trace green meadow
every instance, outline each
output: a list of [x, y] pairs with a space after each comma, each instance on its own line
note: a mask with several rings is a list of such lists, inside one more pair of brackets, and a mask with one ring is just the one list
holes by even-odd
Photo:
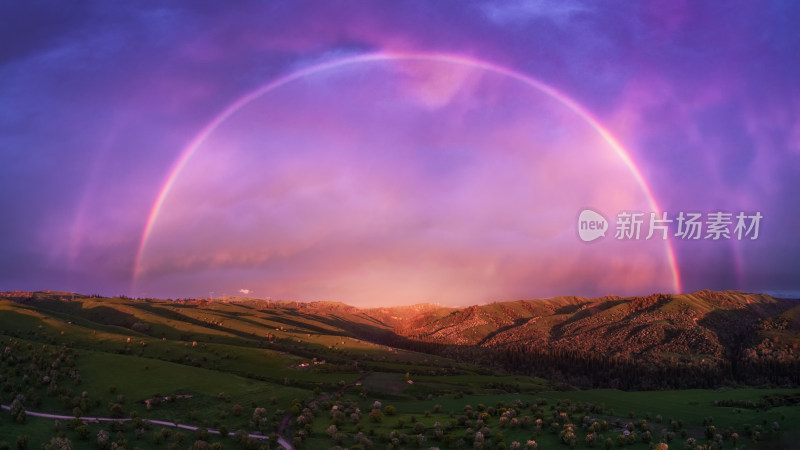
[[[357, 337], [345, 323], [283, 307], [263, 308], [257, 303], [192, 303], [89, 298], [67, 301], [43, 294], [26, 302], [0, 301], [0, 401], [10, 409], [0, 412], [0, 449], [263, 449], [287, 447], [301, 449], [433, 448], [538, 449], [579, 448], [649, 449], [656, 448], [790, 449], [800, 442], [800, 389], [729, 387], [712, 390], [653, 391], [581, 390], [537, 378], [506, 373], [476, 364], [396, 348]], [[61, 419], [35, 417], [35, 413], [69, 416]], [[93, 418], [116, 419], [97, 422]]]

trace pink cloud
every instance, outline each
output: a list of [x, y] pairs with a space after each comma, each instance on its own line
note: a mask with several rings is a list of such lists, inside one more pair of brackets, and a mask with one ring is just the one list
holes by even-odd
[[[632, 248], [609, 240], [603, 246], [588, 246], [577, 239], [575, 221], [580, 208], [591, 206], [613, 213], [621, 209], [647, 209], [649, 201], [619, 157], [592, 127], [554, 98], [497, 73], [461, 66], [454, 79], [452, 63], [416, 61], [407, 69], [402, 61], [387, 61], [313, 75], [270, 92], [245, 107], [217, 129], [187, 165], [164, 206], [142, 259], [142, 287], [173, 276], [200, 277], [206, 283], [222, 283], [229, 272], [253, 274], [245, 281], [273, 298], [332, 298], [361, 304], [375, 298], [391, 303], [433, 300], [450, 303], [538, 295], [557, 295], [579, 279], [623, 294], [671, 284], [671, 270], [665, 256], [653, 259], [652, 252], [665, 255], [663, 242], [648, 242]], [[443, 97], [436, 87], [443, 83], [446, 87]], [[438, 95], [431, 104], [431, 85]]]

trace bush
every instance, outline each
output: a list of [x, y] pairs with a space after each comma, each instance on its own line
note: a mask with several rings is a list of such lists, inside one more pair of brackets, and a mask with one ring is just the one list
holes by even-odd
[[196, 431], [197, 439], [203, 441], [208, 441], [210, 438], [210, 434], [208, 430], [205, 428], [201, 427]]
[[109, 432], [105, 430], [100, 430], [97, 435], [97, 441], [96, 439], [97, 444], [100, 448], [105, 449], [109, 447], [111, 443], [111, 440]]
[[22, 401], [22, 396], [18, 395], [12, 402], [9, 409], [9, 413], [12, 418], [18, 423], [25, 423], [26, 419], [26, 415]]
[[204, 440], [196, 440], [191, 447], [191, 450], [210, 450], [211, 447], [209, 443]]
[[116, 418], [120, 418], [124, 417], [125, 414], [124, 409], [121, 404], [117, 403], [110, 403], [109, 406], [109, 411], [112, 417]]
[[91, 434], [91, 432], [88, 426], [85, 425], [81, 425], [75, 428], [76, 435], [77, 434], [79, 439], [84, 441], [88, 440]]
[[73, 448], [71, 441], [67, 438], [63, 437], [52, 437], [50, 442], [44, 445], [43, 448], [45, 450], [72, 450]]
[[381, 422], [383, 418], [383, 413], [379, 410], [381, 409], [373, 409], [369, 414], [370, 420], [377, 423]]

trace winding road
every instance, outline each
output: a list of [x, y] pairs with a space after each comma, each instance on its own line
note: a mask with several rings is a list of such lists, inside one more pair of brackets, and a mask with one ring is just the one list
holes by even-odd
[[[291, 413], [287, 413], [282, 419], [278, 431], [278, 444], [286, 450], [294, 450], [294, 448], [284, 435], [288, 429], [292, 418]], [[146, 419], [141, 418], [153, 424], [183, 429], [191, 431], [197, 431], [200, 427], [172, 422], [166, 421]], [[52, 414], [32, 411], [26, 409], [25, 412], [28, 416], [44, 418], [70, 420], [75, 419], [74, 416]], [[81, 416], [76, 419], [87, 422], [127, 422], [133, 419], [127, 418], [91, 417]], [[369, 372], [363, 374], [356, 380], [339, 388], [336, 392], [342, 392], [349, 387], [354, 386], [356, 383], [361, 382], [371, 373]], [[310, 401], [324, 401], [333, 395], [333, 393], [326, 393]], [[269, 439], [269, 436], [258, 434], [248, 434], [248, 437], [259, 439]], [[220, 434], [219, 430], [207, 429], [210, 434]], [[10, 405], [0, 405], [3, 410], [10, 410]]]
[[[178, 428], [193, 431], [197, 431], [200, 427], [159, 420], [143, 419], [153, 424]], [[76, 419], [87, 422], [127, 422], [133, 420], [129, 418], [88, 417], [83, 416]], [[76, 418], [74, 416], [60, 415], [31, 411], [26, 409], [25, 413], [29, 416], [44, 418], [71, 420]], [[292, 445], [279, 434], [278, 443], [287, 450], [294, 450]], [[269, 439], [269, 437], [261, 434], [250, 434], [247, 436], [258, 439]], [[219, 430], [207, 429], [210, 434], [220, 434]], [[3, 410], [10, 410], [10, 405], [0, 405]]]

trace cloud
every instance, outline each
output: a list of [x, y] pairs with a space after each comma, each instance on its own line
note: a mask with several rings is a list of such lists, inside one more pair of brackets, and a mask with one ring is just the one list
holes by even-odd
[[[798, 60], [800, 3], [751, 4], [739, 1], [734, 9], [696, 2], [611, 3], [522, 1], [464, 4], [411, 1], [349, 5], [259, 3], [250, 8], [221, 8], [213, 3], [154, 7], [122, 2], [88, 2], [77, 7], [0, 5], [0, 16], [9, 18], [0, 38], [0, 189], [0, 209], [9, 220], [0, 223], [0, 245], [8, 255], [0, 265], [0, 289], [55, 288], [115, 295], [126, 291], [140, 234], [156, 196], [181, 151], [213, 117], [241, 96], [287, 73], [346, 55], [376, 52], [444, 52], [501, 64], [551, 85], [587, 109], [627, 148], [664, 209], [760, 209], [766, 218], [763, 238], [742, 247], [742, 285], [736, 287], [727, 249], [712, 245], [676, 244], [679, 261], [689, 280], [688, 287], [796, 288], [800, 241], [792, 238], [799, 214], [785, 203], [797, 193], [800, 174], [800, 69]], [[531, 116], [515, 124], [475, 118], [514, 114], [507, 96], [498, 96], [486, 79], [463, 72], [406, 67], [405, 75], [384, 100], [374, 93], [387, 91], [368, 73], [347, 91], [357, 107], [375, 114], [360, 121], [374, 132], [367, 136], [341, 118], [325, 113], [351, 101], [333, 90], [307, 89], [272, 93], [281, 108], [261, 110], [261, 119], [241, 123], [207, 160], [209, 171], [187, 170], [160, 226], [146, 262], [157, 276], [147, 294], [180, 297], [247, 285], [258, 291], [290, 295], [305, 284], [315, 296], [358, 293], [361, 272], [378, 293], [392, 273], [387, 257], [425, 258], [429, 274], [415, 275], [415, 265], [398, 271], [419, 286], [433, 287], [442, 280], [461, 286], [458, 297], [481, 291], [468, 282], [490, 273], [509, 295], [533, 296], [581, 286], [581, 293], [598, 295], [636, 279], [591, 283], [601, 272], [586, 268], [568, 285], [555, 281], [570, 274], [569, 257], [530, 275], [531, 262], [509, 250], [510, 235], [547, 231], [549, 249], [558, 245], [559, 209], [551, 201], [568, 199], [570, 191], [557, 183], [587, 160], [579, 151], [597, 145], [582, 131], [570, 147], [545, 152], [546, 141], [520, 147], [533, 136], [544, 138], [543, 123], [552, 134], [571, 132], [565, 120]], [[390, 100], [401, 94], [420, 113], [393, 124], [416, 135], [380, 129], [404, 103]], [[251, 159], [227, 161], [238, 145], [250, 151]], [[318, 109], [290, 107], [309, 100], [302, 95], [318, 96]], [[520, 159], [513, 149], [541, 152], [536, 160]], [[309, 128], [324, 139], [300, 145]], [[613, 185], [615, 174], [598, 176], [602, 189]], [[472, 141], [457, 141], [465, 123]], [[261, 245], [277, 236], [289, 237], [272, 246]], [[569, 213], [587, 206], [602, 207], [592, 198]], [[485, 110], [474, 109], [466, 99], [484, 103]], [[576, 157], [565, 164], [558, 152]], [[465, 238], [469, 245], [451, 253]], [[548, 253], [538, 248], [535, 262]]]
[[243, 289], [239, 289], [238, 292], [244, 295], [248, 295], [252, 293], [253, 291], [249, 289], [247, 289], [241, 288]]
[[[594, 281], [596, 289], [626, 294], [645, 293], [650, 289], [669, 290], [672, 280], [662, 242], [626, 249], [615, 245], [589, 247], [580, 242], [574, 227], [578, 212], [589, 204], [606, 212], [647, 207], [647, 197], [615, 150], [581, 116], [550, 95], [503, 74], [441, 60], [392, 60], [343, 67], [297, 80], [254, 100], [221, 124], [201, 145], [175, 181], [142, 256], [142, 287], [166, 278], [189, 278], [218, 286], [231, 281], [214, 278], [238, 274], [239, 280], [277, 299], [334, 299], [350, 302], [410, 303], [424, 301], [455, 303], [556, 295]], [[435, 91], [444, 84], [446, 101], [431, 102], [429, 96], [408, 96], [408, 90]], [[414, 83], [407, 89], [398, 89], [407, 78], [411, 72]], [[458, 76], [446, 82], [456, 68]]]
[[556, 2], [544, 0], [513, 0], [515, 1], [497, 2], [489, 3], [482, 6], [482, 9], [488, 19], [498, 24], [503, 25], [512, 23], [517, 24], [526, 22], [537, 19], [547, 19], [558, 22], [566, 21], [576, 14], [582, 13], [588, 10], [587, 6], [576, 1]]

